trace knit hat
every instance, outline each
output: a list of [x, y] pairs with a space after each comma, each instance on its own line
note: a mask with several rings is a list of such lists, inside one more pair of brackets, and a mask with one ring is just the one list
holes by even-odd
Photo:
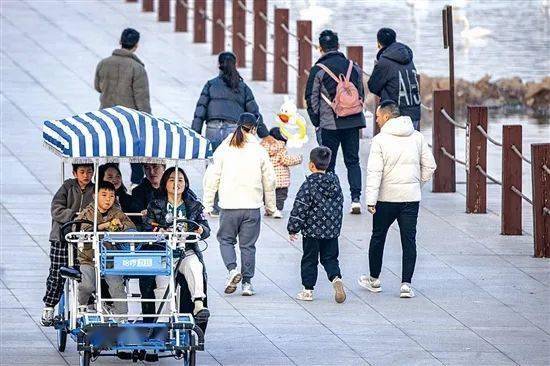
[[259, 120], [260, 119], [251, 113], [245, 112], [246, 113], [242, 113], [239, 117], [238, 126], [249, 125], [253, 125], [255, 128], [258, 124]]
[[287, 142], [287, 138], [281, 133], [281, 131], [279, 127], [275, 127], [270, 129], [269, 134], [271, 136], [277, 140], [282, 141], [286, 143]]

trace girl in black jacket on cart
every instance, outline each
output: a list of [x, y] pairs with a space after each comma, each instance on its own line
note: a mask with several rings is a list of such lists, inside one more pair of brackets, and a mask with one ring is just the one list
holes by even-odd
[[[144, 220], [144, 231], [170, 231], [174, 221], [178, 226], [178, 230], [198, 233], [203, 240], [210, 236], [210, 229], [208, 223], [203, 214], [203, 207], [189, 187], [189, 180], [183, 169], [178, 168], [178, 181], [176, 182], [175, 168], [171, 167], [165, 171], [162, 177], [159, 189], [159, 198], [155, 199], [148, 205], [147, 214]], [[197, 323], [202, 327], [206, 328], [206, 323], [210, 314], [206, 302], [207, 277], [203, 257], [198, 243], [187, 243], [176, 271], [177, 275], [176, 281], [180, 284], [180, 312], [193, 314]], [[177, 219], [185, 219], [195, 222], [197, 226], [183, 221], [178, 223]], [[174, 192], [176, 183], [178, 195], [174, 203]], [[176, 219], [173, 215], [174, 204], [176, 208]]]

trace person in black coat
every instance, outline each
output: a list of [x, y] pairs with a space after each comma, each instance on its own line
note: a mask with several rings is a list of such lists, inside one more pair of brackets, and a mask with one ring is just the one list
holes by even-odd
[[346, 298], [338, 258], [339, 251], [338, 240], [342, 224], [343, 196], [339, 181], [335, 174], [327, 171], [330, 163], [331, 151], [326, 147], [317, 147], [311, 150], [309, 168], [312, 173], [301, 186], [298, 192], [288, 221], [287, 228], [291, 242], [296, 240], [298, 232], [302, 232], [303, 242], [303, 254], [301, 262], [301, 274], [303, 289], [297, 296], [298, 300], [309, 301], [313, 300], [313, 290], [317, 280], [317, 271], [319, 258], [335, 291], [335, 301], [339, 303], [344, 302]]
[[[211, 142], [213, 151], [230, 135], [236, 130], [239, 117], [244, 112], [252, 113], [258, 120], [257, 136], [262, 139], [274, 142], [264, 122], [257, 103], [251, 90], [243, 80], [236, 67], [236, 56], [230, 52], [221, 52], [218, 57], [218, 67], [220, 71], [219, 75], [206, 83], [197, 102], [192, 123], [192, 129], [200, 134], [206, 121], [206, 130], [204, 136]], [[219, 214], [218, 199], [216, 194], [214, 205], [214, 209], [211, 215], [216, 218]]]
[[[351, 214], [361, 214], [360, 198], [362, 189], [359, 150], [360, 130], [366, 126], [365, 116], [363, 112], [339, 118], [325, 98], [332, 101], [336, 94], [337, 82], [318, 64], [324, 64], [335, 76], [346, 75], [350, 62], [343, 53], [339, 52], [339, 42], [337, 33], [330, 30], [324, 30], [319, 37], [319, 43], [322, 55], [311, 69], [306, 86], [305, 97], [307, 105], [307, 112], [312, 123], [320, 133], [316, 136], [321, 145], [326, 146], [332, 151], [331, 160], [328, 170], [333, 172], [336, 164], [337, 152], [341, 146], [349, 184], [352, 203], [351, 208]], [[358, 91], [360, 99], [364, 100], [364, 89], [362, 77], [362, 71], [358, 65], [353, 64], [350, 80]]]
[[211, 142], [214, 152], [225, 138], [235, 131], [239, 117], [242, 113], [247, 112], [254, 114], [259, 120], [257, 133], [260, 138], [265, 138], [269, 136], [269, 131], [265, 125], [257, 103], [251, 90], [243, 80], [236, 68], [236, 56], [230, 52], [219, 53], [218, 60], [219, 75], [206, 83], [197, 102], [191, 128], [198, 133], [202, 133], [203, 125], [206, 121], [206, 128], [205, 137]]
[[416, 68], [413, 61], [413, 52], [409, 47], [396, 41], [396, 33], [393, 29], [387, 28], [381, 28], [377, 34], [378, 47], [379, 49], [376, 59], [374, 68], [368, 82], [368, 87], [371, 92], [380, 97], [381, 100], [392, 100], [398, 104], [401, 115], [411, 117], [415, 129], [419, 131], [419, 125], [421, 117], [421, 101]]
[[[210, 236], [210, 227], [203, 214], [204, 207], [198, 200], [194, 192], [190, 189], [188, 177], [182, 169], [178, 167], [178, 197], [174, 197], [175, 175], [175, 168], [171, 167], [164, 172], [160, 183], [158, 197], [152, 200], [147, 207], [147, 214], [144, 220], [144, 231], [171, 231], [175, 221], [178, 230], [198, 233], [202, 241]], [[179, 299], [180, 307], [179, 311], [183, 313], [192, 313], [197, 323], [206, 325], [210, 313], [207, 307], [206, 291], [207, 287], [207, 277], [203, 257], [198, 243], [186, 243], [181, 259], [178, 263], [176, 282], [180, 285], [180, 294]], [[195, 222], [196, 225], [182, 221], [178, 222], [177, 219], [185, 219]], [[176, 219], [174, 219], [174, 206], [176, 206]]]

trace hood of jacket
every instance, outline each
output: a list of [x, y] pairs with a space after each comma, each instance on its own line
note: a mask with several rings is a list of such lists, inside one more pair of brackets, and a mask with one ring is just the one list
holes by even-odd
[[264, 146], [267, 150], [270, 157], [276, 156], [277, 154], [285, 148], [285, 143], [282, 141], [276, 140], [276, 141], [268, 143], [266, 142], [265, 144], [262, 140], [262, 146]]
[[411, 49], [407, 46], [398, 42], [396, 42], [385, 48], [381, 49], [377, 55], [377, 59], [385, 58], [403, 65], [410, 63], [413, 59], [413, 53]]
[[393, 118], [389, 120], [382, 126], [381, 131], [382, 132], [396, 136], [410, 136], [415, 130], [411, 118], [408, 116], [401, 116], [399, 117]]
[[317, 191], [321, 194], [326, 197], [334, 197], [340, 194], [339, 192], [341, 191], [338, 179], [336, 175], [332, 173], [314, 173], [309, 175], [307, 179], [312, 189]]
[[135, 53], [126, 49], [121, 48], [119, 49], [115, 49], [111, 55], [123, 57], [128, 57], [133, 59], [143, 66], [144, 66], [144, 64], [135, 54]]

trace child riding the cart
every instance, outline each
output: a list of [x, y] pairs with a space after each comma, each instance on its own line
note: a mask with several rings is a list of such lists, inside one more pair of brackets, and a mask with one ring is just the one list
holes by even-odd
[[[58, 349], [64, 352], [67, 334], [76, 341], [81, 365], [87, 366], [96, 357], [129, 355], [134, 361], [149, 360], [146, 356], [153, 354], [158, 358], [171, 357], [184, 360], [184, 365], [195, 365], [196, 351], [204, 351], [204, 331], [209, 314], [206, 304], [206, 272], [198, 242], [208, 237], [210, 229], [202, 214], [202, 207], [189, 187], [189, 182], [183, 170], [178, 167], [180, 160], [206, 159], [212, 155], [210, 142], [182, 124], [123, 107], [117, 106], [58, 120], [44, 121], [43, 132], [45, 146], [67, 162], [94, 165], [94, 202], [80, 212], [77, 221], [73, 212], [56, 224], [61, 226], [59, 247], [65, 250], [66, 255], [55, 269], [64, 280], [60, 283], [64, 288], [53, 323], [58, 332]], [[98, 164], [106, 162], [117, 161], [123, 159], [145, 163], [172, 163], [176, 166], [166, 172], [161, 189], [165, 194], [149, 205], [145, 221], [147, 232], [126, 231], [133, 228], [133, 224], [114, 202], [114, 186], [107, 182], [98, 182]], [[162, 298], [146, 299], [128, 295], [124, 288], [125, 280], [144, 276], [166, 277], [166, 290]], [[155, 314], [144, 314], [128, 310], [130, 303], [154, 302], [158, 308]], [[103, 298], [101, 290], [102, 278], [108, 281], [111, 298]], [[93, 306], [86, 307], [94, 290]], [[109, 311], [105, 305], [112, 302], [114, 311]]]

